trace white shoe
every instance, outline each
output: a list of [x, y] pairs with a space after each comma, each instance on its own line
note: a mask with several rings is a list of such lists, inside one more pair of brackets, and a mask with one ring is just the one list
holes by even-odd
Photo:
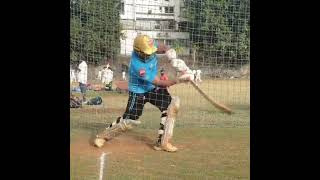
[[106, 141], [105, 139], [97, 137], [94, 141], [94, 145], [99, 148], [101, 148], [103, 146]]
[[131, 129], [135, 126], [139, 126], [137, 125], [141, 124], [141, 121], [137, 120], [124, 119], [124, 124], [125, 124], [127, 129]]
[[164, 151], [171, 152], [175, 152], [179, 149], [178, 148], [169, 143], [165, 144], [167, 145], [163, 145], [155, 144], [157, 145], [153, 146], [154, 150], [159, 151], [163, 150]]

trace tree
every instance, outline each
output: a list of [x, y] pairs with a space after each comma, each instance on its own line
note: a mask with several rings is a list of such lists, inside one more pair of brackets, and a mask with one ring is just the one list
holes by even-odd
[[184, 51], [184, 48], [178, 40], [174, 41], [174, 42], [172, 46], [173, 49], [175, 49], [176, 53], [179, 54]]
[[218, 63], [240, 64], [240, 61], [249, 61], [250, 43], [250, 26], [249, 22], [250, 14], [250, 4], [249, 0], [204, 0], [200, 1], [190, 0], [186, 0], [187, 16], [189, 26], [187, 29], [190, 33], [191, 47], [198, 47], [197, 52], [198, 56], [209, 57], [215, 57]]
[[103, 60], [108, 59], [115, 60], [120, 50], [120, 16], [119, 9], [120, 1], [116, 0], [71, 0], [70, 3], [71, 7], [70, 42], [70, 59], [73, 63], [81, 60], [85, 60], [89, 63], [100, 64]]

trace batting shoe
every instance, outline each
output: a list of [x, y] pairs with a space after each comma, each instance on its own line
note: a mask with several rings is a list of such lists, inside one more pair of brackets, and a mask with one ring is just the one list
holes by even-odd
[[163, 150], [164, 151], [171, 152], [175, 152], [179, 149], [178, 148], [169, 143], [168, 143], [165, 145], [156, 144], [153, 148], [155, 149], [153, 150], [159, 151]]

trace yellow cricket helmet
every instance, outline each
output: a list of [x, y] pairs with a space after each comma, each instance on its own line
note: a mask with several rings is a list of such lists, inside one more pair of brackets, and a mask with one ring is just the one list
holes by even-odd
[[157, 50], [157, 48], [155, 44], [154, 45], [154, 40], [149, 37], [150, 36], [144, 35], [139, 35], [135, 38], [133, 47], [135, 51], [144, 53], [145, 54], [150, 55], [156, 52]]

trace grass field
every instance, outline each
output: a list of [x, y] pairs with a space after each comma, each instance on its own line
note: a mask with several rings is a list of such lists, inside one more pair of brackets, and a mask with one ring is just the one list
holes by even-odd
[[249, 102], [250, 84], [249, 80], [206, 80], [199, 86], [214, 99], [231, 107], [235, 113], [231, 116], [220, 112], [203, 99], [190, 85], [182, 84], [170, 88], [171, 94], [179, 96], [181, 100], [181, 107], [174, 131], [173, 142], [180, 150], [176, 153], [157, 152], [151, 148], [156, 138], [160, 120], [160, 112], [154, 107], [149, 104], [145, 105], [144, 113], [141, 118], [142, 124], [138, 127], [106, 143], [105, 147], [98, 149], [91, 145], [92, 137], [108, 123], [112, 122], [115, 118], [124, 112], [127, 101], [128, 95], [111, 92], [89, 92], [87, 96], [92, 97], [99, 95], [103, 98], [103, 105], [84, 107], [80, 109], [71, 109], [70, 153], [71, 163], [70, 169], [72, 180], [85, 179], [99, 179], [99, 158], [102, 153], [107, 153], [105, 161], [104, 174], [104, 179], [219, 179], [249, 179], [250, 154], [250, 106]]

